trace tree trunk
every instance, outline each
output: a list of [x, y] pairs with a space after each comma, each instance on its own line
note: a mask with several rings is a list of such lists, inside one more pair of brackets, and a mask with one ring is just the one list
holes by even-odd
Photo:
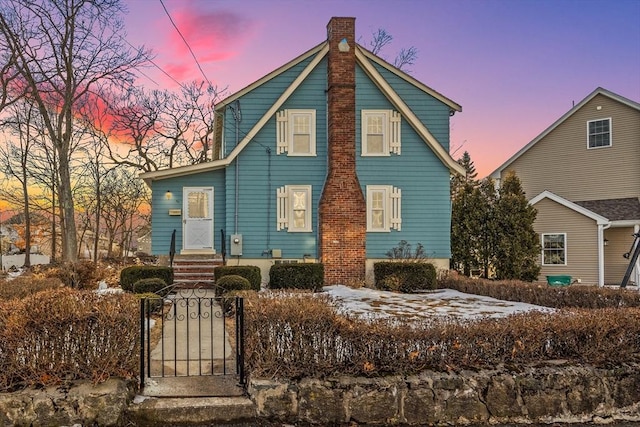
[[60, 176], [59, 197], [62, 217], [64, 222], [62, 229], [63, 235], [63, 247], [62, 260], [69, 262], [77, 262], [77, 242], [74, 206], [71, 189], [72, 187], [71, 183], [69, 162], [68, 157], [64, 155], [59, 155], [60, 166], [59, 170]]

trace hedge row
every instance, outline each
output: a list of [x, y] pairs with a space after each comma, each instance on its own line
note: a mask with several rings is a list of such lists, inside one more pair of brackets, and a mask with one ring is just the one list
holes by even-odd
[[0, 302], [0, 390], [12, 390], [20, 387], [58, 384], [66, 380], [88, 379], [98, 382], [113, 376], [129, 378], [134, 377], [138, 371], [139, 346], [138, 299], [130, 294], [99, 295], [93, 292], [62, 288], [39, 292], [22, 299]]
[[259, 294], [245, 303], [246, 343], [248, 371], [255, 377], [297, 378], [304, 377], [328, 377], [338, 375], [372, 376], [416, 374], [426, 369], [446, 371], [464, 369], [490, 368], [502, 364], [510, 365], [549, 360], [565, 359], [571, 362], [606, 366], [640, 361], [640, 308], [562, 310], [556, 313], [534, 312], [510, 316], [506, 318], [459, 322], [447, 320], [427, 320], [410, 326], [396, 320], [365, 321], [341, 317], [323, 294], [308, 295], [300, 294]]
[[399, 291], [405, 293], [409, 293], [421, 290], [431, 290], [436, 288], [436, 269], [432, 264], [424, 262], [378, 262], [374, 264], [374, 275], [376, 288], [389, 291]]
[[217, 283], [222, 277], [229, 275], [235, 275], [243, 277], [249, 281], [251, 290], [259, 291], [261, 287], [261, 272], [259, 267], [255, 266], [219, 266], [214, 269], [214, 276]]
[[273, 265], [270, 269], [270, 275], [269, 288], [274, 289], [305, 289], [315, 291], [321, 290], [324, 284], [324, 265], [320, 263], [302, 263], [300, 264], [279, 264]]
[[122, 289], [128, 292], [134, 292], [133, 285], [141, 279], [156, 278], [162, 279], [166, 284], [171, 285], [173, 284], [173, 268], [165, 266], [135, 265], [137, 266], [130, 266], [123, 269], [120, 274], [120, 285]]
[[565, 287], [554, 287], [541, 283], [529, 283], [514, 281], [494, 281], [483, 279], [472, 279], [454, 272], [450, 272], [439, 280], [438, 287], [452, 289], [467, 293], [492, 297], [503, 300], [521, 302], [556, 308], [589, 308], [640, 307], [640, 293], [636, 290], [606, 287], [572, 285]]

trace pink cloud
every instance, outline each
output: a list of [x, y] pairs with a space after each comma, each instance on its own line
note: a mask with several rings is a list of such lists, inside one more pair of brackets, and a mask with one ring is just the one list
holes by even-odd
[[[180, 9], [182, 10], [171, 11], [173, 19], [179, 30], [187, 41], [201, 64], [204, 63], [229, 59], [237, 55], [239, 45], [249, 37], [251, 26], [247, 19], [233, 12], [227, 11], [211, 11], [191, 9]], [[168, 31], [169, 37], [168, 46], [173, 56], [178, 59], [192, 62], [190, 51], [176, 30]]]

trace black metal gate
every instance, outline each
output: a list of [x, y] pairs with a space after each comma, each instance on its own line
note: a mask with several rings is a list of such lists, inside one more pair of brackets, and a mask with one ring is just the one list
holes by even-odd
[[238, 297], [216, 297], [213, 290], [195, 289], [185, 289], [164, 298], [143, 298], [140, 303], [140, 387], [144, 387], [146, 378], [205, 376], [237, 376], [241, 385], [245, 384], [244, 361], [244, 332], [243, 299]]

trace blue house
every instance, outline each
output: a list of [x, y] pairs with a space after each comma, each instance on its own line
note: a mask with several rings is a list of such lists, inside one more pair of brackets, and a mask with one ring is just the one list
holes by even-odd
[[260, 265], [265, 278], [269, 267], [276, 262], [324, 262], [326, 284], [343, 284], [370, 279], [374, 262], [387, 259], [385, 254], [402, 240], [424, 246], [430, 259], [437, 267], [448, 268], [450, 255], [450, 174], [465, 171], [449, 154], [449, 118], [462, 107], [356, 44], [354, 18], [332, 18], [327, 27], [328, 39], [216, 105], [214, 160], [205, 163], [146, 173], [140, 175], [152, 189], [152, 252], [157, 255], [169, 254], [171, 234], [176, 231], [176, 253], [187, 254], [220, 253], [224, 248], [230, 265]]

